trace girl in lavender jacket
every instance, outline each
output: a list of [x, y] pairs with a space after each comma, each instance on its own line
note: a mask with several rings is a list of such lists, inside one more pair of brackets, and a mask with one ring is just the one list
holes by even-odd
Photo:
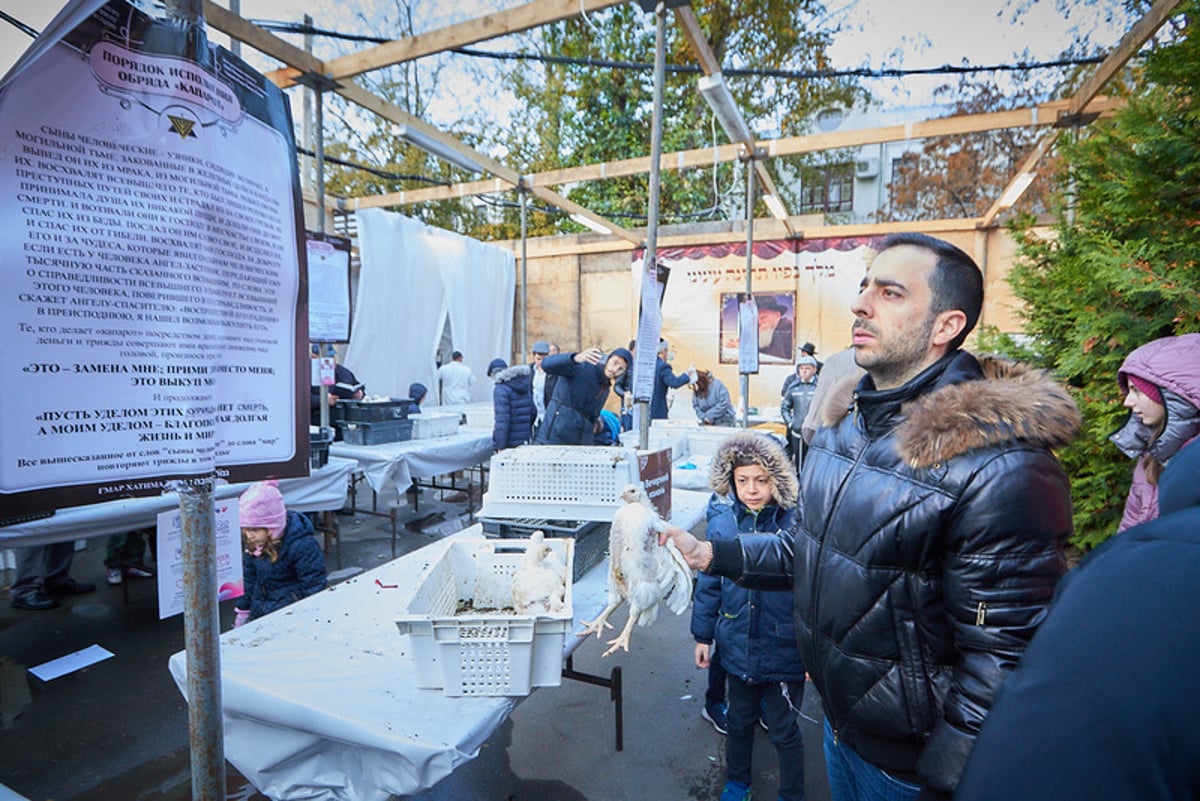
[[1169, 459], [1200, 433], [1200, 334], [1185, 334], [1155, 340], [1136, 349], [1125, 360], [1118, 374], [1118, 380], [1125, 397], [1122, 404], [1131, 410], [1128, 421], [1109, 439], [1127, 455], [1138, 460], [1118, 532], [1158, 517], [1158, 479]]

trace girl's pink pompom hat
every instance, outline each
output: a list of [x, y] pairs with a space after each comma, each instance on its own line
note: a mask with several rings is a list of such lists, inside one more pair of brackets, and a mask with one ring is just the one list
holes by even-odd
[[239, 498], [239, 506], [240, 526], [246, 528], [266, 528], [273, 539], [281, 539], [286, 523], [286, 510], [283, 497], [278, 488], [276, 479], [253, 483]]

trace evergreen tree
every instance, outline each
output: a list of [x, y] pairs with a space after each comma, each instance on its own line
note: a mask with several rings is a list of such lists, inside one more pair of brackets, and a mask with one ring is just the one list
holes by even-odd
[[1200, 2], [1188, 0], [1160, 36], [1166, 43], [1149, 50], [1139, 77], [1142, 87], [1113, 119], [1095, 123], [1082, 139], [1060, 145], [1063, 166], [1059, 181], [1071, 191], [1061, 197], [1051, 236], [1042, 237], [1028, 215], [1011, 226], [1019, 244], [1019, 261], [1009, 280], [1024, 303], [1026, 339], [1001, 341], [999, 345], [1056, 372], [1071, 387], [1085, 419], [1081, 436], [1060, 454], [1072, 480], [1076, 544], [1090, 548], [1115, 533], [1134, 466], [1106, 439], [1126, 418], [1115, 376], [1122, 361], [1134, 348], [1156, 338], [1200, 330], [1200, 107], [1200, 36], [1195, 27]]

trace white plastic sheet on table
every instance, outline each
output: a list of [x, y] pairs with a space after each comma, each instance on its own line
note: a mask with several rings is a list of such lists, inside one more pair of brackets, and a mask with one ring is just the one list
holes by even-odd
[[[226, 758], [263, 794], [279, 801], [387, 801], [391, 795], [410, 795], [432, 786], [475, 755], [519, 700], [506, 697], [445, 697], [439, 690], [419, 690], [408, 638], [398, 634], [394, 620], [410, 600], [420, 574], [453, 543], [482, 538], [482, 528], [476, 525], [222, 635], [221, 654]], [[606, 559], [573, 585], [575, 632], [605, 606], [608, 566]], [[690, 529], [703, 520], [708, 493], [674, 492], [671, 523]], [[186, 694], [186, 653], [171, 655], [168, 668], [181, 691]], [[567, 636], [563, 657], [585, 644], [600, 640]]]
[[492, 453], [491, 431], [464, 427], [455, 435], [422, 440], [413, 440], [369, 446], [352, 445], [342, 442], [334, 442], [330, 447], [330, 455], [355, 460], [373, 490], [380, 493], [391, 484], [399, 493], [405, 492], [415, 478], [428, 478], [470, 468], [488, 461]]
[[[158, 513], [178, 508], [178, 495], [174, 492], [156, 496], [119, 499], [99, 504], [61, 509], [50, 517], [11, 526], [0, 527], [0, 547], [7, 548], [40, 545], [121, 533], [136, 529], [155, 525]], [[278, 482], [287, 508], [292, 511], [307, 512], [334, 510], [345, 507], [349, 478], [356, 465], [352, 460], [330, 458], [328, 464], [312, 472], [311, 476], [283, 479]], [[218, 485], [214, 491], [214, 500], [234, 499], [248, 487], [248, 483]]]

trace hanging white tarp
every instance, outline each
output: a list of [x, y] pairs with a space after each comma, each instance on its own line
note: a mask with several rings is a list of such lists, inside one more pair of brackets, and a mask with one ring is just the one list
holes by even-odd
[[510, 359], [515, 285], [515, 259], [512, 253], [386, 210], [372, 209], [357, 212], [361, 263], [356, 310], [346, 364], [367, 387], [369, 394], [407, 397], [409, 384], [419, 381], [430, 390], [426, 405], [437, 403], [436, 353], [445, 324], [449, 321], [454, 349], [464, 353], [464, 361], [477, 375], [471, 401], [490, 400], [491, 383], [486, 377], [487, 363], [495, 358]]

